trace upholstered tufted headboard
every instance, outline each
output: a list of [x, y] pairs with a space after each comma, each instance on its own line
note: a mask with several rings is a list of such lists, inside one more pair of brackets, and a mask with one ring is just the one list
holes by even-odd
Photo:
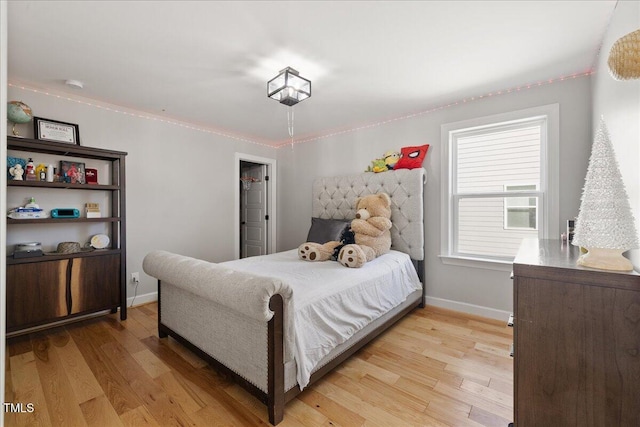
[[407, 253], [415, 261], [424, 261], [424, 215], [423, 192], [426, 176], [423, 168], [409, 170], [405, 169], [380, 173], [366, 173], [335, 177], [319, 178], [314, 181], [313, 190], [312, 216], [322, 218], [345, 219], [353, 219], [355, 215], [355, 202], [356, 198], [370, 194], [385, 192], [391, 197], [392, 225], [391, 233], [392, 241], [392, 249]]

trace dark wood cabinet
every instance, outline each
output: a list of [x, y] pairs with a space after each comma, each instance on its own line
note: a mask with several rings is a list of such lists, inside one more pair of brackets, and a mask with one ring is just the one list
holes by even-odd
[[640, 306], [640, 275], [634, 272], [621, 273], [583, 268], [576, 265], [580, 249], [554, 240], [526, 239], [514, 261], [514, 411], [516, 427], [561, 425], [566, 426], [640, 426]]
[[[14, 219], [7, 218], [7, 235], [23, 227], [55, 227], [55, 224], [74, 227], [94, 223], [104, 223], [109, 231], [110, 247], [89, 252], [49, 255], [27, 258], [16, 258], [8, 255], [6, 281], [7, 331], [10, 336], [34, 327], [45, 327], [51, 323], [105, 310], [120, 311], [120, 319], [126, 320], [126, 258], [125, 157], [127, 153], [116, 151], [13, 137], [7, 137], [7, 148], [9, 152], [16, 152], [53, 155], [61, 160], [68, 158], [81, 159], [92, 159], [106, 163], [109, 169], [108, 182], [104, 182], [105, 178], [97, 184], [83, 184], [37, 181], [7, 181], [8, 190], [24, 192], [33, 189], [56, 192], [56, 199], [63, 200], [68, 191], [100, 191], [108, 194], [109, 206], [104, 206], [108, 216], [97, 218], [87, 218], [83, 215], [79, 218]], [[60, 242], [42, 242], [53, 246]]]
[[7, 265], [6, 282], [7, 332], [12, 332], [18, 329], [58, 320], [68, 315], [67, 296], [68, 268], [70, 259], [26, 264]]
[[120, 271], [120, 259], [118, 255], [106, 255], [102, 256], [73, 258], [71, 272], [69, 283], [70, 314], [77, 314], [115, 308], [119, 307]]
[[119, 295], [120, 283], [119, 270], [120, 258], [118, 254], [78, 257], [60, 260], [8, 265], [7, 270], [7, 301], [7, 331], [10, 333], [21, 329], [61, 320], [70, 316], [110, 309], [117, 309], [120, 304]]

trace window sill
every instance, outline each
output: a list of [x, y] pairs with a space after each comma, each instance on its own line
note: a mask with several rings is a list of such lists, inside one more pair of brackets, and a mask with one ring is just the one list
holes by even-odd
[[485, 269], [501, 271], [511, 272], [513, 268], [513, 262], [511, 261], [489, 259], [447, 255], [438, 255], [443, 264]]

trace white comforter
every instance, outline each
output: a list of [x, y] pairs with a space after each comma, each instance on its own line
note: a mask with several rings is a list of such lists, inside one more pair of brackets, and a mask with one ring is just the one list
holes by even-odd
[[392, 251], [356, 269], [347, 268], [334, 261], [319, 262], [315, 263], [299, 260], [296, 249], [284, 252], [222, 263], [227, 268], [280, 279], [293, 288], [293, 300], [294, 356], [297, 366], [297, 381], [301, 389], [307, 386], [311, 374], [320, 360], [334, 348], [345, 341], [372, 321], [405, 301], [408, 295], [422, 287], [408, 254]]

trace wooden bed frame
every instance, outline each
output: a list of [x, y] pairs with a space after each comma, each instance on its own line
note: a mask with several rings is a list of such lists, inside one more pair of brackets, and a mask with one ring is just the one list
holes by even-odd
[[[189, 349], [219, 371], [231, 378], [267, 406], [270, 424], [275, 425], [282, 421], [284, 414], [284, 408], [285, 404], [295, 398], [301, 391], [298, 385], [285, 392], [284, 365], [284, 309], [283, 298], [279, 295], [275, 295], [270, 299], [269, 308], [274, 312], [274, 316], [268, 323], [268, 394], [264, 392], [224, 365], [161, 322], [161, 281], [158, 280], [158, 333], [160, 338], [172, 337]], [[312, 374], [309, 383], [311, 385], [316, 382], [406, 315], [418, 307], [424, 309], [424, 299], [425, 287], [422, 277], [423, 296], [421, 300], [407, 307], [373, 330], [367, 335], [347, 350]]]
[[[267, 406], [270, 424], [275, 425], [282, 421], [284, 414], [284, 406], [301, 392], [299, 384], [285, 392], [284, 329], [284, 306], [283, 297], [278, 294], [272, 296], [269, 302], [269, 308], [275, 313], [268, 323], [268, 369], [267, 394], [263, 391], [189, 341], [178, 333], [162, 323], [161, 308], [162, 301], [161, 280], [158, 280], [158, 331], [160, 339], [171, 336], [222, 373], [230, 377]], [[422, 298], [400, 310], [366, 334], [359, 336], [359, 340], [350, 347], [312, 374], [308, 386], [316, 382], [398, 321], [416, 308], [423, 308], [425, 297], [424, 260], [417, 260], [412, 257], [412, 261], [422, 285]], [[424, 171], [420, 170], [420, 182], [419, 187], [420, 209], [423, 209], [424, 184], [425, 180]], [[385, 181], [393, 175], [388, 172], [381, 184], [377, 183], [384, 190]], [[422, 246], [417, 253], [424, 257], [424, 239], [422, 239]], [[320, 210], [327, 208], [314, 206], [314, 216]], [[420, 211], [420, 225], [419, 229], [423, 230], [422, 215]], [[374, 178], [379, 181], [381, 176], [386, 174], [375, 174]], [[401, 173], [413, 173], [417, 175], [417, 171], [405, 171]], [[367, 190], [372, 193], [377, 192], [373, 187]], [[357, 180], [361, 175], [353, 175]], [[321, 190], [314, 189], [314, 194]], [[370, 186], [368, 181], [364, 187]], [[327, 184], [323, 181], [325, 188]]]

